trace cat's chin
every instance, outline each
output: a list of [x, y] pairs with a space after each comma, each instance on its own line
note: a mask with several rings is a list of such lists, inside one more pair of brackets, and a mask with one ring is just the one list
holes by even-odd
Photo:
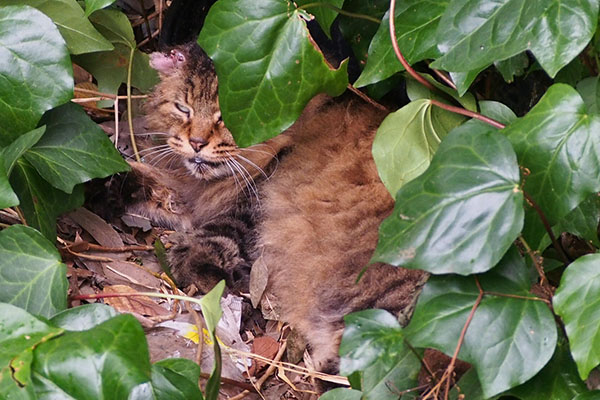
[[209, 181], [223, 178], [232, 174], [231, 170], [225, 162], [217, 162], [202, 160], [195, 158], [184, 160], [184, 163], [191, 175], [199, 179]]

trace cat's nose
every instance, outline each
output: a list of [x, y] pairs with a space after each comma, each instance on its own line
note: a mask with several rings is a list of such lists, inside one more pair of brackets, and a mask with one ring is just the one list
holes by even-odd
[[189, 142], [192, 148], [197, 152], [201, 150], [202, 148], [208, 144], [207, 140], [203, 138], [199, 137], [189, 137]]

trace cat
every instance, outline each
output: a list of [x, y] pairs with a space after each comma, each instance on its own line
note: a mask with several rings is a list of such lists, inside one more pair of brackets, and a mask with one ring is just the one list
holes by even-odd
[[151, 64], [162, 77], [146, 104], [148, 124], [151, 130], [166, 133], [169, 152], [176, 157], [177, 166], [166, 169], [132, 162], [132, 208], [159, 223], [180, 231], [173, 239], [174, 245], [169, 254], [173, 274], [181, 287], [194, 283], [204, 292], [223, 277], [231, 287], [246, 287], [251, 265], [258, 260], [268, 269], [268, 282], [264, 294], [276, 304], [282, 320], [291, 324], [307, 341], [313, 361], [320, 371], [337, 373], [339, 364], [338, 350], [344, 325], [343, 315], [355, 311], [370, 308], [382, 308], [394, 313], [406, 324], [414, 306], [418, 294], [427, 277], [422, 271], [399, 268], [379, 263], [370, 265], [357, 283], [358, 276], [368, 264], [377, 243], [379, 223], [393, 210], [394, 201], [380, 179], [370, 151], [376, 130], [387, 113], [350, 94], [336, 99], [320, 94], [309, 103], [296, 123], [283, 133], [263, 144], [244, 149], [238, 148], [222, 119], [218, 104], [217, 79], [211, 60], [196, 44], [187, 44], [166, 53], [152, 53]]

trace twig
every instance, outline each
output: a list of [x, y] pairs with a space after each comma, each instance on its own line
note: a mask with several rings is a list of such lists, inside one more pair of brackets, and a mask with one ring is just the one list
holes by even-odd
[[544, 213], [539, 206], [527, 192], [523, 191], [524, 196], [526, 200], [532, 207], [536, 212], [540, 218], [544, 227], [550, 238], [554, 248], [555, 248], [565, 265], [570, 263], [568, 258], [564, 252], [561, 245], [557, 240], [552, 230], [551, 226], [546, 217]]
[[505, 125], [499, 122], [475, 112], [470, 111], [463, 108], [452, 106], [438, 101], [431, 98], [430, 102], [434, 105], [443, 109], [459, 114], [473, 118], [477, 119], [488, 124], [497, 128], [501, 129], [505, 127]]
[[545, 303], [549, 305], [550, 301], [546, 299], [538, 297], [532, 297], [509, 294], [502, 293], [490, 291], [484, 291], [484, 295], [488, 295], [500, 297], [514, 298], [517, 299], [525, 300], [540, 301]]
[[[276, 363], [280, 361], [286, 349], [287, 341], [283, 341], [283, 342], [278, 352], [275, 357], [272, 361], [275, 362], [271, 364], [267, 370], [257, 381], [255, 385], [257, 392], [268, 378], [274, 372], [277, 367]], [[248, 390], [244, 390], [243, 392], [229, 399], [230, 400], [238, 400], [243, 398], [251, 392]]]
[[[257, 391], [256, 390], [251, 384], [223, 377], [220, 378], [220, 379], [222, 383], [228, 384], [234, 386], [253, 392]], [[202, 372], [201, 371], [200, 376], [200, 377], [204, 379], [208, 379], [210, 378], [210, 374]]]
[[127, 106], [128, 122], [130, 133], [130, 140], [132, 145], [132, 149], [135, 156], [137, 162], [142, 162], [140, 157], [135, 139], [135, 134], [134, 134], [132, 117], [131, 92], [131, 87], [132, 67], [134, 54], [136, 49], [132, 46], [130, 53], [128, 69], [127, 78]]
[[545, 282], [547, 281], [542, 265], [540, 265], [539, 261], [534, 252], [522, 236], [520, 236], [518, 240], [519, 240], [532, 260], [534, 266], [540, 277], [540, 284], [543, 288]]
[[18, 216], [20, 220], [23, 225], [28, 226], [26, 219], [23, 212], [20, 207], [16, 206], [15, 205], [14, 209]]
[[[406, 70], [413, 78], [432, 91], [436, 90], [435, 86], [434, 86], [424, 78], [410, 66], [402, 54], [398, 46], [395, 31], [394, 12], [396, 0], [390, 0], [389, 22], [390, 28], [390, 35], [393, 49], [397, 57]], [[462, 108], [448, 105], [432, 99], [429, 101], [434, 105], [452, 112], [456, 113], [480, 120], [497, 128], [503, 129], [506, 126], [504, 124], [482, 115]]]
[[[138, 26], [144, 23], [145, 22], [143, 17], [137, 16], [131, 22], [131, 26], [134, 27]], [[151, 20], [155, 18], [159, 15], [159, 11], [155, 11], [147, 16], [148, 20]]]
[[390, 34], [392, 46], [397, 57], [403, 66], [410, 75], [419, 82], [426, 87], [433, 91], [435, 90], [435, 87], [412, 68], [406, 60], [400, 50], [397, 41], [395, 30], [395, 8], [396, 0], [390, 0], [389, 17], [389, 24]]
[[114, 120], [115, 124], [114, 133], [114, 144], [116, 149], [118, 150], [119, 138], [119, 123], [118, 102], [119, 101], [118, 97], [114, 100], [114, 105], [113, 103], [114, 109], [115, 118]]
[[[109, 252], [113, 252], [115, 253], [119, 252], [138, 251], [152, 251], [154, 250], [153, 246], [147, 245], [134, 245], [118, 247], [107, 247], [92, 243], [84, 243], [87, 248], [96, 251]], [[68, 248], [79, 245], [80, 243], [65, 241], [66, 247]]]
[[[198, 343], [196, 353], [196, 358], [195, 360], [198, 365], [201, 366], [202, 355], [204, 339], [204, 324], [202, 319], [198, 314], [193, 308], [189, 302], [184, 302], [187, 311], [191, 314], [195, 322], [198, 332]], [[190, 298], [195, 294], [197, 290], [193, 284], [191, 291], [187, 294]]]
[[428, 392], [423, 397], [423, 399], [427, 399], [438, 395], [442, 385], [445, 381], [446, 386], [445, 388], [444, 399], [447, 400], [450, 389], [451, 376], [454, 371], [454, 367], [466, 335], [467, 330], [474, 316], [476, 310], [480, 304], [484, 294], [484, 292], [476, 276], [474, 277], [479, 293], [475, 302], [462, 329], [456, 348], [449, 364], [439, 382]]
[[381, 104], [377, 102], [350, 84], [348, 84], [347, 88], [358, 96], [365, 101], [377, 108], [383, 111], [389, 112], [389, 109]]
[[455, 90], [457, 90], [457, 88], [453, 81], [447, 76], [442, 72], [436, 69], [431, 68], [434, 73], [441, 79], [450, 87]]
[[223, 351], [232, 354], [238, 357], [245, 357], [261, 361], [269, 365], [273, 365], [286, 371], [307, 376], [334, 383], [339, 385], [350, 386], [347, 378], [340, 376], [327, 374], [286, 362], [276, 362], [268, 358], [255, 354], [243, 351], [233, 348], [227, 348]]
[[303, 5], [297, 8], [306, 10], [306, 9], [318, 7], [323, 7], [328, 8], [342, 15], [354, 18], [367, 20], [373, 22], [377, 24], [381, 24], [381, 20], [371, 16], [365, 14], [353, 13], [339, 8], [332, 5], [328, 3], [322, 2], [314, 2]]
[[137, 47], [140, 47], [146, 44], [151, 40], [155, 38], [160, 32], [160, 30], [158, 29], [151, 33], [152, 34], [148, 37], [147, 37], [141, 41], [137, 44]]
[[[91, 94], [95, 96], [102, 97], [102, 99], [126, 99], [129, 97], [128, 96], [120, 96], [108, 93], [100, 92], [98, 91], [76, 87], [75, 86], [74, 91], [89, 94]], [[146, 98], [149, 96], [145, 95], [132, 95], [134, 96], [130, 96], [132, 98]], [[91, 101], [91, 99], [89, 98], [85, 98], [86, 100]]]

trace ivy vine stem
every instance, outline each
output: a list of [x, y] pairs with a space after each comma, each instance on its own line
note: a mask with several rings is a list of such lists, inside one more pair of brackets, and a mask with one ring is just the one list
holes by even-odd
[[410, 75], [419, 82], [426, 87], [432, 91], [434, 91], [435, 87], [412, 68], [403, 55], [399, 48], [397, 41], [395, 30], [395, 8], [396, 0], [390, 0], [389, 15], [389, 27], [391, 40], [393, 49], [397, 57], [403, 66]]
[[566, 266], [570, 262], [564, 251], [562, 247], [558, 241], [547, 218], [542, 210], [539, 206], [527, 192], [523, 191], [523, 194], [527, 202], [528, 202], [538, 215], [551, 241], [553, 246]]
[[377, 24], [381, 24], [381, 20], [374, 17], [368, 15], [350, 12], [339, 8], [327, 3], [323, 2], [315, 2], [311, 3], [305, 4], [298, 7], [300, 9], [306, 10], [310, 8], [323, 7], [330, 9], [338, 13], [352, 18], [363, 19]]
[[463, 108], [450, 105], [441, 102], [430, 98], [430, 103], [438, 107], [454, 113], [477, 119], [499, 129], [505, 128], [505, 125], [501, 123], [490, 118], [480, 114]]
[[[398, 45], [395, 30], [395, 6], [396, 0], [390, 0], [389, 19], [390, 38], [395, 54], [402, 65], [411, 76], [420, 83], [432, 91], [436, 91], [436, 88], [415, 70], [410, 65], [404, 57]], [[463, 108], [448, 105], [433, 99], [429, 101], [434, 105], [452, 112], [474, 118], [500, 129], [504, 128], [506, 126], [499, 122], [475, 112], [470, 111]]]

